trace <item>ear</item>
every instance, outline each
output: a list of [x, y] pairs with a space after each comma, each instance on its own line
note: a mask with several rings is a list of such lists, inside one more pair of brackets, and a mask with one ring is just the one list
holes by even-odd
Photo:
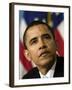
[[29, 51], [28, 50], [24, 50], [24, 55], [28, 61], [31, 61], [31, 57]]
[[55, 38], [55, 42], [56, 52], [58, 50], [57, 41]]
[[56, 44], [56, 53], [59, 57], [60, 56], [58, 51], [58, 47], [57, 42], [55, 42]]

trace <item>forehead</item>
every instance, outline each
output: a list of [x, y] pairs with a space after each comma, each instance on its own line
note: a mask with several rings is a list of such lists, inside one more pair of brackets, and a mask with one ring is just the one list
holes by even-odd
[[40, 25], [35, 25], [31, 27], [27, 30], [26, 37], [26, 38], [30, 38], [29, 39], [33, 37], [39, 36], [43, 34], [47, 34], [47, 33], [51, 35], [52, 35], [51, 31], [49, 30], [47, 26], [43, 24], [38, 24]]

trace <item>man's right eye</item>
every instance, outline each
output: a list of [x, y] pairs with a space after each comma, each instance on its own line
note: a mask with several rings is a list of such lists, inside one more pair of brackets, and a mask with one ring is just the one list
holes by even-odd
[[29, 43], [32, 45], [37, 43], [37, 40], [33, 40]]

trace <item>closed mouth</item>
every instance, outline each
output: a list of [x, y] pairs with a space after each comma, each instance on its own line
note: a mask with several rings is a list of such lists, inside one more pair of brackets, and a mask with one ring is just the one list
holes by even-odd
[[50, 52], [49, 51], [45, 51], [41, 53], [39, 57], [48, 55]]

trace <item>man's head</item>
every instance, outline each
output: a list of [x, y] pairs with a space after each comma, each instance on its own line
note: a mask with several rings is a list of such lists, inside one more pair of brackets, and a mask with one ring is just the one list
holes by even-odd
[[52, 31], [51, 30], [51, 29], [46, 23], [38, 21], [35, 21], [33, 22], [26, 28], [23, 38], [24, 43], [25, 47], [25, 54], [26, 58], [33, 61], [38, 67], [42, 67], [48, 65], [53, 62], [54, 59], [56, 55], [56, 45], [54, 35]]
[[51, 27], [49, 26], [47, 25], [49, 24], [39, 21], [34, 21], [28, 25], [24, 33], [23, 38], [23, 42], [25, 49], [27, 49], [26, 40], [26, 34], [29, 28], [33, 26], [41, 24], [46, 25], [52, 34], [55, 39], [54, 33]]

